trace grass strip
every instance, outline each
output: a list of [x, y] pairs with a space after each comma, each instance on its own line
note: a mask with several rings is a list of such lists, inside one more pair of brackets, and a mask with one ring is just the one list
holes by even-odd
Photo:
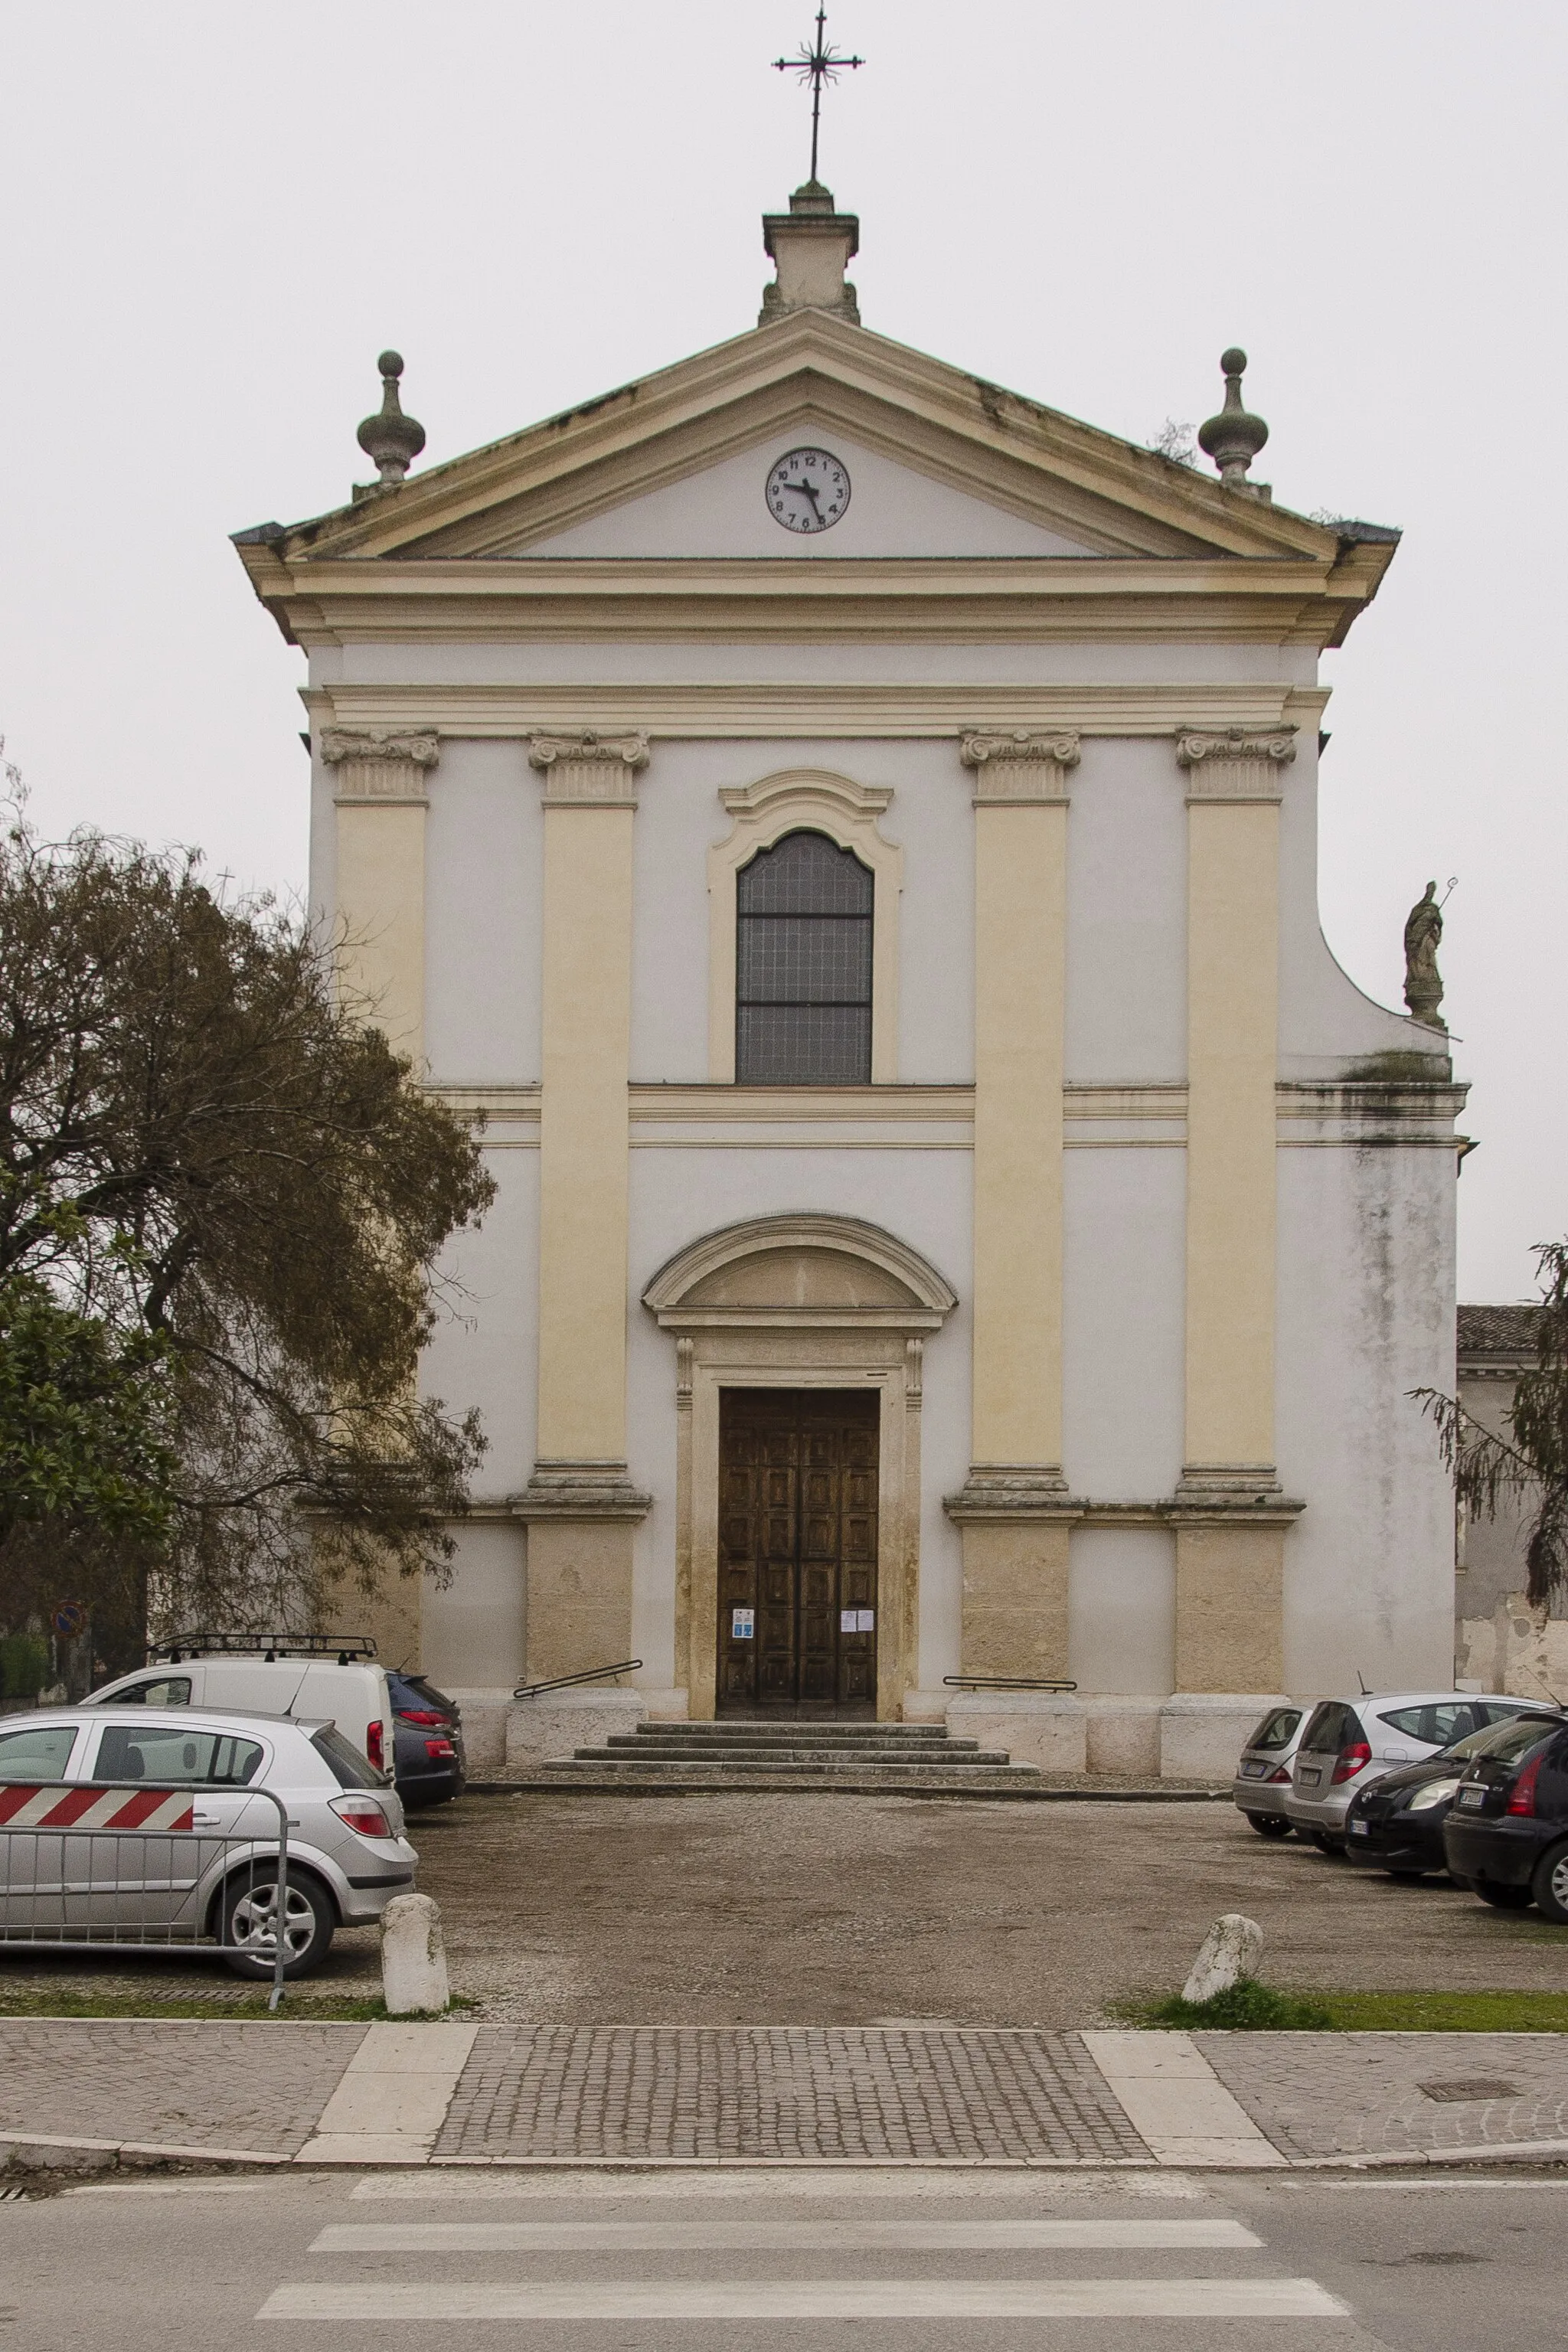
[[1568, 1992], [1498, 1990], [1354, 1990], [1310, 1988], [1279, 1989], [1245, 1977], [1230, 1989], [1203, 2003], [1191, 2003], [1179, 1997], [1133, 1997], [1111, 2006], [1118, 2021], [1142, 2027], [1189, 2030], [1482, 2032], [1568, 2032]]
[[[121, 2019], [140, 2021], [384, 2021], [389, 2016], [382, 1996], [311, 1995], [288, 1987], [279, 2011], [268, 2012], [266, 1985], [233, 1997], [197, 1994], [168, 1998], [131, 1991], [85, 1992], [38, 1987], [0, 1989], [0, 2018]], [[447, 2021], [477, 2008], [479, 2003], [467, 1996], [453, 1995]], [[432, 2021], [425, 2012], [397, 2018], [396, 2022]]]

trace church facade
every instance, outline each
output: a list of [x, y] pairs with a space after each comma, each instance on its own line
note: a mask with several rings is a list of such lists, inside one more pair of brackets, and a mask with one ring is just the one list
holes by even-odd
[[450, 1584], [428, 1585], [395, 1643], [481, 1715], [513, 1685], [641, 1661], [624, 1684], [656, 1716], [805, 1711], [936, 1720], [953, 1706], [1033, 1761], [1173, 1772], [1229, 1767], [1238, 1731], [1271, 1695], [1452, 1680], [1451, 1490], [1411, 1391], [1452, 1378], [1457, 1088], [1443, 1030], [1373, 1004], [1334, 963], [1316, 914], [1316, 773], [1326, 696], [1317, 666], [1378, 589], [1398, 534], [1289, 514], [1247, 478], [1263, 427], [1242, 408], [1236, 353], [1211, 477], [996, 388], [865, 329], [845, 275], [858, 226], [812, 184], [763, 226], [777, 274], [756, 330], [587, 406], [412, 477], [391, 353], [384, 415], [363, 430], [384, 479], [333, 515], [237, 535], [257, 594], [309, 659], [312, 908], [347, 937], [353, 980], [434, 1091], [482, 1121], [500, 1197], [452, 1258], [464, 1308], [433, 1340], [423, 1378], [453, 1408], [480, 1407], [490, 1445]]

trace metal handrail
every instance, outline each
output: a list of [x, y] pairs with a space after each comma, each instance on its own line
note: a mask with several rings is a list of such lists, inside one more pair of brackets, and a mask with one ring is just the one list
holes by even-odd
[[521, 1699], [534, 1696], [550, 1690], [595, 1682], [606, 1676], [617, 1676], [626, 1672], [641, 1668], [643, 1662], [639, 1659], [630, 1659], [613, 1665], [607, 1664], [580, 1673], [515, 1687], [513, 1694], [514, 1698]]
[[[25, 1836], [50, 1838], [127, 1841], [188, 1841], [198, 1846], [256, 1846], [256, 1839], [243, 1836], [206, 1835], [194, 1829], [96, 1826], [84, 1817], [104, 1796], [184, 1796], [193, 1812], [197, 1797], [218, 1795], [265, 1800], [275, 1808], [279, 1819], [275, 1903], [275, 1953], [268, 2011], [276, 2011], [283, 1999], [287, 1949], [285, 1931], [288, 1913], [288, 1814], [286, 1801], [269, 1789], [230, 1781], [161, 1783], [144, 1780], [52, 1780], [29, 1778], [0, 1780], [0, 1800], [7, 1790], [26, 1790], [29, 1799], [57, 1790], [61, 1798], [89, 1796], [93, 1802], [77, 1820], [52, 1823], [47, 1813], [32, 1822], [0, 1818], [0, 1850], [6, 1851], [6, 1885], [10, 1880], [8, 1841]], [[102, 1935], [83, 1938], [31, 1936], [13, 1937], [0, 1917], [0, 1953], [8, 1948], [84, 1950], [148, 1948], [145, 1935], [139, 1941]], [[193, 1937], [189, 1948], [225, 1954], [245, 1948]], [[187, 1948], [169, 1942], [154, 1948]]]
[[1034, 1690], [1060, 1695], [1075, 1692], [1079, 1686], [1075, 1680], [977, 1675], [950, 1675], [942, 1677], [944, 1685], [969, 1689]]

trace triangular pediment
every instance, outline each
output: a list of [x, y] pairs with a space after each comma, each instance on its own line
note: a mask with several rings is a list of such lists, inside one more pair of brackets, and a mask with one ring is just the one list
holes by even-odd
[[[1214, 479], [825, 313], [795, 314], [498, 443], [434, 467], [342, 510], [279, 533], [271, 544], [291, 563], [350, 558], [402, 561], [746, 557], [1070, 557], [1333, 561], [1336, 531], [1224, 487]], [[844, 520], [818, 537], [798, 537], [775, 526], [762, 501], [762, 481], [772, 457], [807, 442], [842, 456], [856, 487]]]

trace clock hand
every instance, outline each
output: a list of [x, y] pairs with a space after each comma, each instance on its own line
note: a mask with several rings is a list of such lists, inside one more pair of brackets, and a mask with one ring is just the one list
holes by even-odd
[[809, 498], [816, 511], [820, 512], [818, 495], [814, 486], [803, 480], [798, 482], [786, 482], [783, 487], [788, 490], [801, 492]]

